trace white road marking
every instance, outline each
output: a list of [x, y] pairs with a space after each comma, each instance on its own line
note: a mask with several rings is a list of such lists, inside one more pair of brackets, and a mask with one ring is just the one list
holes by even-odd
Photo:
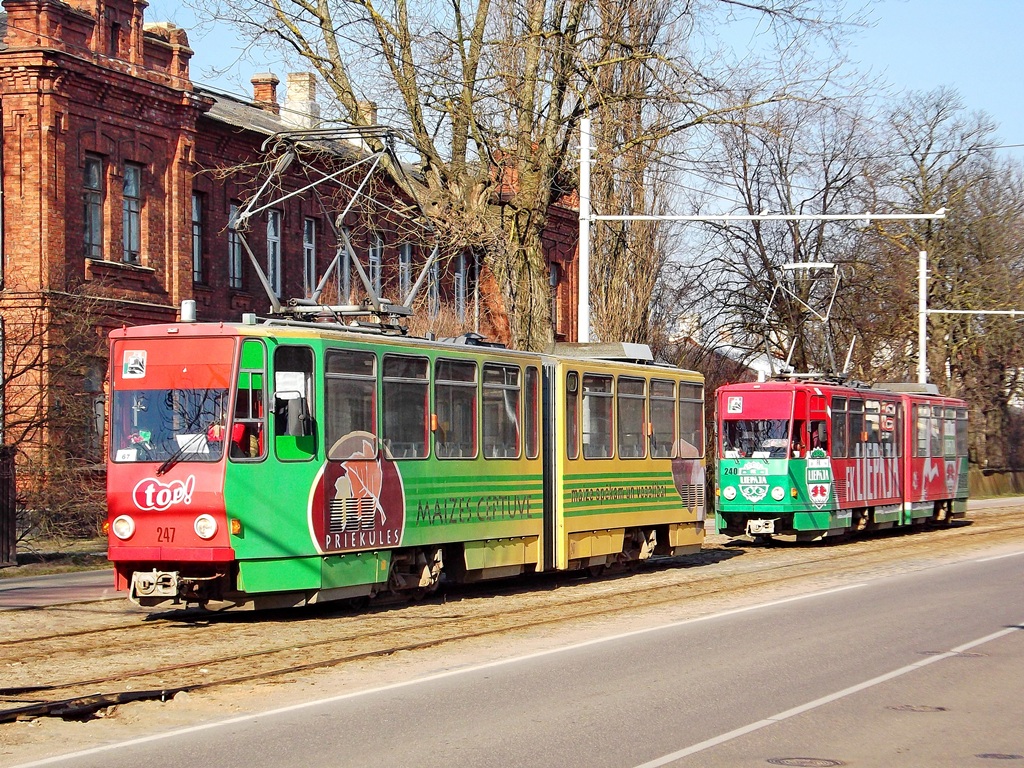
[[993, 556], [985, 558], [977, 559], [975, 562], [983, 563], [986, 562], [1024, 555], [1024, 551], [1020, 551], [1001, 555]]
[[640, 765], [635, 768], [658, 768], [769, 726], [820, 707], [901, 676], [942, 660], [956, 656], [968, 650], [1021, 630], [1022, 625], [1007, 628], [967, 643], [943, 653], [932, 656], [804, 704], [722, 734]]

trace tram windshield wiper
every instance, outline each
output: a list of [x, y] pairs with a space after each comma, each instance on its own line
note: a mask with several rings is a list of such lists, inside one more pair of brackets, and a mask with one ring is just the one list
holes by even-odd
[[186, 440], [179, 440], [179, 446], [176, 451], [169, 456], [156, 470], [156, 475], [162, 475], [176, 464], [184, 454], [188, 452], [195, 446], [199, 444], [201, 437], [204, 441], [206, 436], [203, 432], [191, 434]]

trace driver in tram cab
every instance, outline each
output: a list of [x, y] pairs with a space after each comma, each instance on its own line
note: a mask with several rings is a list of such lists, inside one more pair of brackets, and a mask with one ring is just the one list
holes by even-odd
[[[234, 458], [248, 457], [256, 455], [249, 444], [253, 441], [246, 439], [246, 425], [239, 423], [234, 423], [231, 431], [230, 454]], [[207, 442], [212, 446], [221, 446], [227, 431], [222, 419], [210, 425], [207, 431]]]

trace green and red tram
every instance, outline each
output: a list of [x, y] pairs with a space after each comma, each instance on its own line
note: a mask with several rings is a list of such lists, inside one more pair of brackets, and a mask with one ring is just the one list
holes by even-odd
[[703, 379], [699, 374], [662, 365], [556, 354], [539, 355], [472, 343], [430, 341], [309, 323], [258, 323], [251, 317], [240, 324], [186, 322], [115, 330], [111, 335], [108, 501], [109, 556], [115, 567], [116, 586], [139, 604], [187, 603], [266, 608], [434, 589], [443, 579], [460, 582], [539, 571], [600, 567], [659, 554], [674, 555], [699, 551], [704, 536]]
[[716, 521], [718, 531], [733, 536], [768, 537], [782, 534], [806, 541], [850, 532], [929, 523], [946, 523], [965, 515], [968, 491], [967, 405], [963, 400], [939, 396], [935, 390], [911, 385], [880, 385], [875, 388], [796, 378], [724, 386], [717, 391], [717, 454]]

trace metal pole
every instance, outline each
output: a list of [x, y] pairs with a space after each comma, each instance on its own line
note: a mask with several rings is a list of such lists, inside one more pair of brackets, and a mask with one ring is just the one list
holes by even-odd
[[590, 150], [591, 122], [590, 118], [582, 118], [580, 128], [580, 202], [579, 206], [578, 317], [577, 340], [583, 344], [590, 341], [589, 282], [590, 212], [590, 175], [591, 157]]
[[918, 319], [918, 384], [927, 384], [927, 360], [926, 356], [927, 346], [927, 251], [921, 250], [919, 254], [919, 296]]

